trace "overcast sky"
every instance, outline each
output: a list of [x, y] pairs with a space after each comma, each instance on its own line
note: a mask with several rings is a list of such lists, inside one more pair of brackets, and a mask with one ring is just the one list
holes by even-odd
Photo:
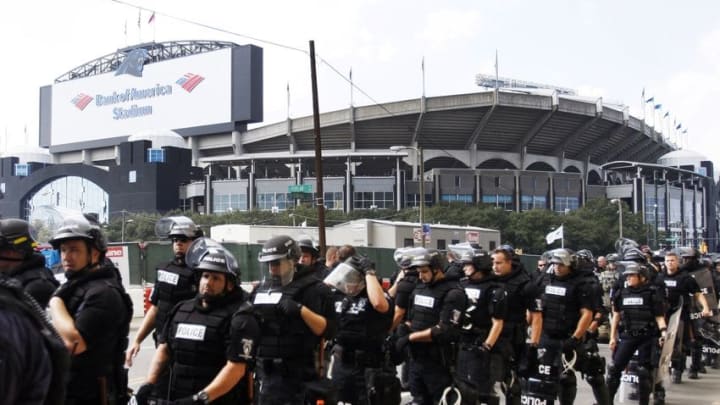
[[[717, 107], [720, 96], [720, 2], [710, 0], [685, 2], [671, 1], [508, 0], [500, 1], [337, 1], [226, 1], [144, 0], [131, 3], [157, 11], [154, 23], [147, 23], [151, 13], [143, 10], [138, 28], [138, 9], [109, 0], [38, 0], [4, 5], [0, 18], [0, 37], [3, 41], [3, 96], [0, 101], [0, 136], [9, 135], [0, 144], [0, 150], [26, 144], [37, 145], [38, 117], [38, 89], [73, 68], [128, 45], [150, 41], [211, 39], [255, 44], [264, 48], [265, 124], [287, 118], [287, 84], [290, 88], [290, 117], [312, 114], [308, 59], [305, 53], [190, 24], [172, 16], [307, 51], [309, 39], [315, 40], [317, 54], [346, 77], [352, 67], [354, 83], [374, 100], [354, 91], [354, 105], [388, 102], [420, 97], [422, 90], [421, 59], [425, 59], [426, 95], [437, 96], [479, 91], [473, 80], [477, 73], [494, 74], [495, 54], [498, 50], [500, 76], [573, 88], [585, 95], [628, 105], [632, 115], [642, 117], [641, 91], [662, 105], [662, 113], [687, 129], [688, 149], [698, 151], [720, 165]], [[318, 68], [321, 112], [346, 108], [350, 102], [350, 85], [326, 64]], [[652, 104], [646, 104], [649, 124]]]

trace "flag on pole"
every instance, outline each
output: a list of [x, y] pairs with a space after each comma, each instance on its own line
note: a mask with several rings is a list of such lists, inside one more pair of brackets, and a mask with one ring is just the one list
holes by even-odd
[[153, 12], [151, 16], [150, 16], [148, 20], [148, 24], [150, 24], [154, 22], [155, 18], [155, 12]]
[[662, 108], [662, 104], [655, 104], [654, 107], [655, 110], [660, 110]]
[[655, 98], [654, 100], [654, 96], [652, 97], [651, 97], [645, 100], [645, 103], [649, 103], [654, 102]]
[[547, 234], [546, 236], [546, 240], [547, 244], [550, 244], [559, 239], [563, 239], [564, 235], [563, 236], [563, 231], [564, 225], [561, 225], [561, 226]]

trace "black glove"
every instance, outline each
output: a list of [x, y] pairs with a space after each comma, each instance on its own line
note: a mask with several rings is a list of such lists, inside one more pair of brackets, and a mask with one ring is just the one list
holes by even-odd
[[400, 338], [406, 336], [408, 336], [411, 332], [411, 331], [408, 325], [404, 323], [400, 323], [397, 327], [395, 333], [399, 339]]
[[578, 346], [581, 342], [573, 336], [570, 337], [563, 342], [562, 349], [564, 354], [568, 355], [572, 355], [572, 353], [576, 350]]
[[409, 335], [405, 335], [401, 337], [398, 337], [397, 341], [395, 343], [395, 350], [400, 353], [405, 351], [410, 341], [409, 340]]
[[368, 271], [375, 270], [375, 263], [367, 257], [365, 256], [361, 256], [358, 264], [359, 270], [364, 276]]
[[137, 405], [147, 405], [148, 401], [152, 394], [155, 384], [145, 383], [139, 386], [134, 395]]
[[290, 298], [283, 297], [278, 304], [281, 311], [288, 317], [300, 317], [302, 305], [296, 301]]

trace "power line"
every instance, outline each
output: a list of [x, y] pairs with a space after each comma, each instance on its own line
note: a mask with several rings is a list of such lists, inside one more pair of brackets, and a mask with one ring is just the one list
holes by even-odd
[[[166, 17], [172, 19], [192, 25], [234, 36], [269, 45], [301, 53], [309, 57], [309, 51], [294, 46], [288, 45], [273, 41], [264, 39], [249, 35], [232, 31], [204, 23], [152, 9], [121, 0], [111, 0], [113, 2], [137, 9], [141, 11], [151, 12], [158, 16]], [[330, 63], [318, 54], [315, 55], [320, 63], [324, 64], [328, 67], [335, 73], [366, 97], [375, 105], [379, 107], [392, 116], [396, 116], [382, 104], [377, 101], [361, 88], [359, 87]]]

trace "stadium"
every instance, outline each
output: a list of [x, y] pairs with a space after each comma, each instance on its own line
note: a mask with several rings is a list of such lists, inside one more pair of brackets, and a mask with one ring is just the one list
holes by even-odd
[[680, 245], [717, 244], [716, 191], [712, 161], [677, 148], [623, 105], [574, 95], [573, 90], [478, 75], [479, 92], [412, 99], [320, 113], [324, 196], [314, 196], [315, 164], [313, 116], [300, 117], [247, 129], [249, 124], [263, 122], [262, 49], [255, 46], [213, 41], [178, 41], [144, 44], [117, 51], [77, 67], [40, 90], [40, 146], [50, 154], [20, 153], [3, 157], [0, 166], [0, 215], [28, 217], [34, 207], [48, 204], [96, 212], [102, 222], [119, 213], [181, 209], [208, 214], [253, 209], [280, 211], [291, 209], [302, 198], [319, 198], [330, 210], [398, 209], [449, 202], [492, 205], [501, 209], [519, 211], [542, 208], [560, 212], [576, 209], [594, 197], [621, 200]]

